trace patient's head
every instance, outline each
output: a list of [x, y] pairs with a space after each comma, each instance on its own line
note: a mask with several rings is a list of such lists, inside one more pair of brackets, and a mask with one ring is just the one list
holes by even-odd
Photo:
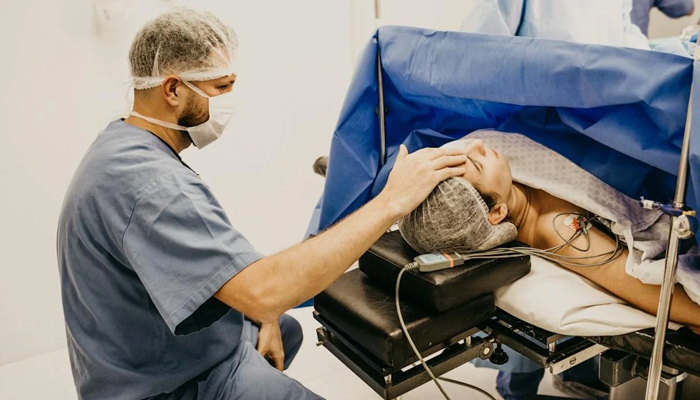
[[515, 239], [518, 232], [512, 223], [501, 218], [495, 224], [489, 220], [490, 207], [497, 202], [497, 194], [486, 194], [482, 196], [473, 185], [462, 178], [451, 178], [439, 184], [420, 206], [399, 221], [399, 229], [404, 239], [418, 252], [425, 253], [440, 251], [466, 252], [490, 249]]
[[465, 173], [464, 178], [480, 190], [495, 194], [499, 203], [507, 203], [511, 194], [512, 179], [510, 167], [509, 163], [506, 157], [502, 155], [495, 150], [485, 146], [481, 140], [476, 139], [471, 141], [464, 151], [468, 159], [465, 168]]

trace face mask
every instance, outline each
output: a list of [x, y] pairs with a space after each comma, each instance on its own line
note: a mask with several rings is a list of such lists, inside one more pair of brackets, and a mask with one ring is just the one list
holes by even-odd
[[142, 115], [134, 111], [131, 112], [132, 115], [154, 124], [168, 128], [187, 132], [197, 148], [201, 149], [214, 141], [220, 137], [231, 119], [235, 109], [233, 102], [232, 92], [227, 93], [216, 96], [210, 96], [194, 85], [187, 81], [181, 81], [197, 94], [208, 99], [209, 105], [209, 119], [204, 123], [191, 127], [186, 127], [179, 125], [170, 123]]

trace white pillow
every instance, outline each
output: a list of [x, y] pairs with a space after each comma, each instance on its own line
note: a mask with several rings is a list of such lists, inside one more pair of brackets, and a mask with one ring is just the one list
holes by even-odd
[[[655, 317], [631, 306], [588, 280], [549, 261], [536, 257], [531, 257], [532, 269], [529, 274], [510, 285], [498, 289], [495, 293], [496, 303], [498, 307], [522, 320], [546, 330], [572, 336], [611, 336], [624, 334], [655, 326]], [[677, 329], [682, 325], [671, 323], [670, 329]]]

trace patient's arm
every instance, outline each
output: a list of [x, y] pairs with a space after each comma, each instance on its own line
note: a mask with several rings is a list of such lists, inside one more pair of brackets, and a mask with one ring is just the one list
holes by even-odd
[[[626, 273], [625, 268], [628, 252], [625, 247], [624, 253], [611, 263], [595, 267], [565, 267], [587, 278], [617, 296], [642, 310], [655, 315], [657, 310], [661, 286], [645, 284]], [[585, 211], [567, 202], [540, 191], [532, 191], [531, 218], [521, 228], [525, 237], [518, 238], [536, 248], [543, 249], [559, 245], [563, 242], [553, 228], [552, 222], [556, 215], [563, 212], [577, 212], [585, 215]], [[700, 331], [700, 306], [692, 301], [680, 285], [676, 285], [673, 298], [670, 317], [672, 321], [687, 325], [697, 332]], [[589, 231], [591, 244], [588, 252], [581, 252], [570, 247], [563, 249], [559, 253], [573, 256], [594, 255], [612, 251], [615, 247], [615, 241], [593, 226]], [[565, 237], [569, 237], [574, 232], [564, 224], [564, 217], [559, 217], [556, 222], [557, 229]], [[579, 248], [586, 248], [586, 239], [582, 236], [573, 242]], [[589, 262], [599, 261], [601, 259], [594, 259]]]

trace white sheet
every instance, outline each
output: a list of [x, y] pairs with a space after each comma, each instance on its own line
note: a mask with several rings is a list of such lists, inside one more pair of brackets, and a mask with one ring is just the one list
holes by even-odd
[[[605, 336], [620, 335], [655, 326], [655, 317], [628, 305], [624, 302], [588, 280], [555, 264], [537, 257], [531, 257], [532, 269], [529, 274], [510, 285], [501, 288], [495, 292], [496, 305], [503, 310], [529, 323], [549, 331], [572, 336]], [[671, 329], [677, 329], [681, 326], [672, 322]]]

